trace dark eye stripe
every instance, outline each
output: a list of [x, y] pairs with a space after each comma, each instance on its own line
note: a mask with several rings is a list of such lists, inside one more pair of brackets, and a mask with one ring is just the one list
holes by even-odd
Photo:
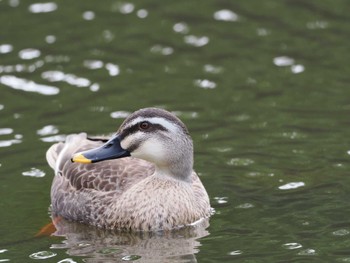
[[147, 133], [153, 132], [157, 130], [165, 131], [169, 131], [165, 127], [159, 124], [148, 123], [150, 124], [150, 125], [148, 129], [144, 130], [140, 130], [140, 123], [144, 122], [145, 121], [140, 121], [142, 122], [137, 123], [134, 125], [123, 130], [122, 131], [120, 135], [120, 139], [123, 139], [128, 136], [132, 134], [138, 132], [136, 131], [141, 131]]

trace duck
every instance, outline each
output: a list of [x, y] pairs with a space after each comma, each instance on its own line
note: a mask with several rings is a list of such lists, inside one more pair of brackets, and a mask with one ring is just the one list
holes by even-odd
[[64, 142], [57, 142], [49, 148], [46, 154], [46, 160], [55, 173], [51, 188], [51, 212], [53, 217], [61, 217], [68, 220], [107, 229], [134, 231], [147, 231], [170, 230], [192, 225], [203, 219], [208, 219], [212, 212], [208, 194], [199, 177], [193, 169], [193, 142], [186, 126], [175, 114], [160, 108], [145, 108], [136, 111], [128, 116], [117, 130], [110, 136], [90, 137], [85, 133], [72, 134], [67, 136]]

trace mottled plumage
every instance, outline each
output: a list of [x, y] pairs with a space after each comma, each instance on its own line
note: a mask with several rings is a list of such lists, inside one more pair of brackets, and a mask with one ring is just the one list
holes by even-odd
[[[47, 151], [48, 164], [56, 171], [51, 190], [52, 213], [70, 220], [106, 228], [125, 230], [167, 230], [190, 224], [201, 219], [210, 216], [210, 206], [208, 196], [199, 178], [192, 169], [193, 163], [193, 157], [192, 142], [184, 125], [178, 118], [166, 111], [153, 108], [148, 108], [136, 112], [128, 117], [117, 132], [119, 149], [125, 155], [116, 157], [103, 157], [103, 161], [97, 159], [88, 164], [82, 164], [70, 161], [76, 152], [83, 152], [72, 159], [78, 161], [85, 156], [100, 157], [101, 152], [110, 147], [115, 142], [111, 140], [106, 144], [107, 138], [95, 139], [88, 139], [85, 133], [75, 134], [67, 136], [66, 141], [55, 144]], [[130, 155], [138, 158], [126, 157]], [[99, 149], [97, 155], [95, 148]]]

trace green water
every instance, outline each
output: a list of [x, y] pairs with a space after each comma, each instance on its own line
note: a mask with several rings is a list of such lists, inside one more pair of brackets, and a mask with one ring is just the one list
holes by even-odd
[[[350, 223], [349, 219], [350, 115], [350, 73], [349, 60], [350, 2], [345, 0], [223, 1], [104, 1], [102, 5], [96, 1], [58, 1], [35, 5], [35, 1], [2, 0], [0, 6], [0, 262], [122, 262], [126, 261], [151, 262], [350, 262]], [[195, 167], [208, 191], [215, 212], [206, 231], [199, 233], [181, 231], [170, 236], [138, 236], [106, 233], [80, 225], [67, 225], [66, 231], [49, 237], [34, 238], [39, 229], [50, 221], [48, 213], [50, 187], [53, 175], [45, 160], [45, 152], [51, 144], [68, 134], [83, 131], [93, 135], [115, 131], [127, 112], [148, 106], [157, 106], [176, 112], [189, 128], [195, 144]]]

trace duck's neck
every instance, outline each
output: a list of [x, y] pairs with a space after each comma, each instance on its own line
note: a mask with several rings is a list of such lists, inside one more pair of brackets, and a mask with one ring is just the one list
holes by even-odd
[[191, 182], [192, 175], [193, 169], [193, 163], [192, 158], [191, 160], [187, 160], [187, 162], [185, 163], [176, 163], [166, 166], [164, 166], [156, 165], [154, 176], [165, 179], [170, 179], [187, 182]]

